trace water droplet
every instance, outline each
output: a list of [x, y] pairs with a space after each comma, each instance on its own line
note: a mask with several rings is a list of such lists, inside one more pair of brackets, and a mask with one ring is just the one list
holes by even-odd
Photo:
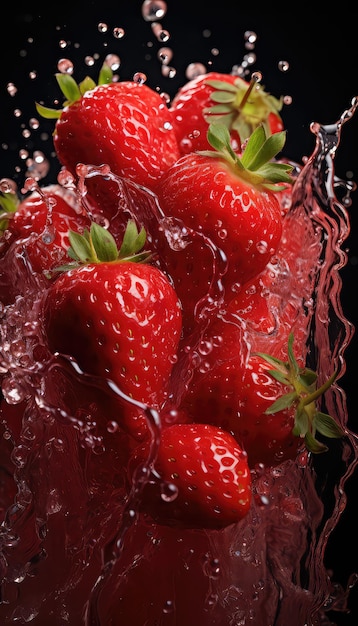
[[166, 600], [163, 609], [163, 613], [166, 614], [173, 613], [174, 611], [175, 606], [173, 601], [171, 600]]
[[247, 67], [248, 66], [253, 65], [256, 61], [256, 53], [255, 55], [252, 51], [251, 53], [244, 56], [243, 60]]
[[176, 485], [172, 483], [163, 482], [161, 486], [161, 497], [164, 502], [171, 502], [175, 500], [177, 498], [178, 494], [178, 489]]
[[142, 16], [144, 20], [152, 22], [165, 16], [167, 9], [167, 5], [165, 1], [159, 0], [145, 0], [142, 5]]
[[123, 28], [119, 27], [115, 27], [113, 30], [113, 35], [116, 39], [120, 39], [124, 37], [125, 33], [125, 31]]
[[73, 72], [74, 68], [73, 62], [69, 59], [63, 58], [58, 61], [57, 67], [60, 73], [66, 74], [70, 74], [70, 76]]
[[10, 96], [15, 96], [17, 92], [17, 89], [14, 83], [8, 83], [7, 86], [7, 90]]
[[39, 120], [38, 120], [35, 118], [31, 118], [29, 121], [30, 128], [34, 129], [32, 130], [36, 130], [38, 129], [40, 125]]
[[206, 68], [202, 63], [196, 62], [194, 63], [190, 63], [187, 67], [185, 73], [187, 79], [190, 80], [194, 79], [198, 76], [203, 75], [207, 73], [207, 69]]
[[108, 29], [108, 25], [106, 23], [102, 22], [101, 21], [98, 25], [98, 31], [101, 33], [106, 33]]
[[8, 403], [12, 405], [20, 403], [26, 396], [26, 390], [22, 387], [21, 382], [11, 377], [7, 377], [9, 378], [5, 378], [2, 384], [2, 389], [3, 395], [5, 399]]
[[176, 69], [170, 66], [164, 65], [163, 64], [161, 71], [161, 72], [164, 77], [172, 79], [173, 78], [176, 76]]
[[283, 60], [282, 60], [278, 62], [278, 67], [280, 71], [285, 72], [289, 70], [290, 66], [288, 62]]
[[171, 48], [165, 47], [161, 47], [158, 51], [157, 56], [160, 62], [164, 65], [168, 65], [168, 64], [171, 60], [173, 56], [173, 52]]
[[133, 77], [133, 81], [138, 83], [139, 84], [144, 84], [147, 80], [147, 75], [141, 72], [136, 72]]
[[245, 31], [244, 36], [244, 41], [247, 43], [255, 44], [257, 40], [257, 34], [253, 31]]
[[117, 71], [121, 64], [121, 61], [118, 55], [114, 54], [108, 54], [105, 58], [104, 63], [111, 68], [112, 71]]

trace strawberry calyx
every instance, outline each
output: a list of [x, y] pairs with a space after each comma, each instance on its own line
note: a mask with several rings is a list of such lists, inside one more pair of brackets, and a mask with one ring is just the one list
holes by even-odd
[[283, 98], [278, 99], [265, 91], [262, 85], [259, 84], [260, 74], [254, 73], [248, 86], [246, 81], [238, 77], [233, 84], [225, 81], [215, 80], [209, 80], [205, 83], [215, 89], [210, 95], [210, 98], [215, 104], [204, 109], [204, 118], [208, 123], [220, 121], [225, 124], [229, 130], [237, 130], [242, 142], [249, 138], [252, 133], [258, 126], [263, 125], [268, 136], [271, 133], [268, 118], [271, 113], [275, 115], [281, 120], [279, 112], [283, 105]]
[[295, 406], [295, 422], [293, 430], [293, 434], [304, 439], [307, 449], [313, 453], [321, 453], [327, 451], [328, 447], [316, 438], [316, 432], [328, 438], [339, 438], [345, 435], [340, 425], [329, 415], [317, 410], [316, 400], [324, 394], [333, 383], [338, 375], [336, 371], [318, 388], [316, 387], [317, 373], [308, 368], [299, 366], [293, 352], [293, 336], [291, 332], [288, 342], [288, 360], [285, 362], [266, 353], [258, 352], [254, 355], [261, 357], [275, 368], [268, 371], [269, 375], [293, 390], [281, 396], [266, 409], [265, 414], [270, 415], [291, 407]]
[[275, 191], [286, 189], [287, 185], [294, 183], [290, 173], [294, 167], [286, 163], [282, 163], [274, 160], [285, 144], [286, 135], [285, 131], [275, 133], [267, 137], [265, 129], [263, 125], [258, 126], [250, 136], [240, 156], [233, 150], [230, 140], [230, 133], [225, 123], [215, 122], [209, 125], [207, 136], [208, 141], [214, 150], [197, 151], [204, 156], [224, 158], [229, 164], [236, 174], [251, 185]]
[[4, 233], [4, 232], [8, 226], [9, 219], [8, 221], [7, 216], [8, 214], [15, 213], [20, 203], [20, 200], [16, 193], [10, 192], [0, 192], [0, 235]]
[[62, 109], [55, 109], [41, 105], [42, 104], [36, 102], [35, 104], [37, 112], [43, 117], [47, 119], [59, 119], [64, 108], [71, 105], [80, 100], [85, 93], [92, 90], [97, 86], [111, 83], [113, 78], [113, 73], [110, 67], [105, 62], [101, 68], [97, 83], [90, 77], [87, 76], [78, 84], [73, 77], [68, 74], [56, 73], [55, 76], [59, 86], [65, 98]]
[[69, 235], [70, 247], [68, 250], [68, 255], [74, 262], [58, 267], [56, 271], [66, 271], [78, 266], [96, 263], [111, 262], [121, 263], [129, 261], [139, 263], [146, 261], [151, 256], [151, 252], [143, 250], [146, 239], [146, 232], [143, 226], [139, 231], [134, 220], [129, 220], [126, 227], [121, 245], [119, 249], [115, 240], [111, 233], [105, 228], [94, 222], [92, 222], [89, 230], [85, 229], [83, 234], [70, 230]]

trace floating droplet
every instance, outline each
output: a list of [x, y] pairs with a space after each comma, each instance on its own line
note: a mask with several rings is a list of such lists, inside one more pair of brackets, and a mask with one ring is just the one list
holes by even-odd
[[8, 83], [7, 88], [7, 90], [10, 96], [15, 96], [17, 92], [17, 89], [14, 83]]
[[101, 33], [106, 33], [108, 29], [108, 25], [106, 23], [102, 22], [101, 21], [98, 25], [98, 31]]
[[120, 39], [124, 37], [125, 33], [124, 29], [120, 27], [115, 27], [113, 30], [113, 35], [116, 39]]
[[114, 54], [108, 54], [105, 58], [104, 63], [111, 68], [112, 71], [117, 71], [121, 64], [121, 61], [118, 55]]
[[195, 63], [191, 63], [187, 66], [185, 74], [188, 80], [192, 80], [198, 76], [203, 75], [207, 73], [207, 70], [204, 64], [197, 62], [193, 62]]
[[289, 70], [290, 66], [288, 62], [283, 60], [282, 60], [278, 62], [278, 67], [280, 71], [285, 72]]
[[154, 21], [163, 17], [164, 17], [167, 11], [167, 5], [165, 1], [159, 0], [145, 0], [142, 5], [142, 17], [147, 21]]
[[63, 58], [58, 61], [57, 67], [59, 71], [60, 72], [64, 74], [72, 74], [74, 68], [73, 63], [70, 59]]

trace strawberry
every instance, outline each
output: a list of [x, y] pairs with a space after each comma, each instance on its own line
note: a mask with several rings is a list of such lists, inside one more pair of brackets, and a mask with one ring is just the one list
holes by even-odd
[[161, 206], [165, 214], [178, 221], [183, 243], [178, 252], [169, 250], [166, 256], [167, 270], [171, 275], [184, 310], [184, 327], [192, 328], [196, 303], [220, 284], [224, 288], [226, 301], [231, 299], [240, 286], [261, 272], [277, 249], [282, 233], [282, 211], [276, 192], [282, 190], [283, 186], [291, 183], [291, 166], [273, 161], [274, 156], [282, 149], [285, 139], [284, 131], [266, 138], [263, 126], [256, 129], [249, 140], [240, 159], [231, 148], [228, 131], [225, 125], [217, 123], [209, 126], [208, 139], [215, 150], [183, 155], [164, 175], [157, 190]]
[[[68, 231], [73, 230], [80, 233], [89, 225], [89, 218], [82, 213], [75, 194], [59, 185], [50, 185], [39, 188], [36, 184], [29, 194], [20, 198], [16, 192], [10, 191], [0, 194], [0, 205], [3, 209], [3, 216], [0, 226], [0, 253], [3, 258], [12, 245], [18, 256], [23, 255], [26, 263], [30, 264], [32, 272], [39, 274], [45, 274], [57, 266], [71, 259], [66, 255], [69, 247]], [[11, 300], [11, 294], [17, 286], [13, 281], [6, 287], [2, 287], [1, 300]], [[5, 295], [8, 290], [8, 296]]]
[[293, 352], [293, 334], [289, 336], [287, 362], [264, 353], [246, 353], [240, 341], [243, 335], [242, 328], [234, 323], [225, 322], [220, 326], [219, 322], [214, 329], [217, 347], [213, 349], [206, 361], [206, 368], [197, 371], [192, 381], [190, 389], [183, 403], [183, 409], [189, 413], [193, 421], [201, 421], [204, 414], [206, 422], [216, 425], [230, 432], [247, 453], [250, 467], [254, 467], [258, 463], [269, 465], [275, 465], [285, 460], [295, 458], [299, 449], [305, 445], [308, 450], [317, 453], [324, 452], [328, 448], [315, 438], [317, 432], [326, 437], [343, 437], [343, 430], [330, 416], [320, 412], [316, 406], [316, 401], [329, 387], [334, 382], [335, 373], [321, 387], [316, 388], [317, 375], [308, 368], [299, 366]]
[[138, 402], [156, 409], [162, 408], [168, 399], [170, 377], [181, 332], [181, 311], [178, 299], [167, 277], [156, 267], [143, 261], [148, 258], [148, 252], [140, 251], [144, 244], [146, 234], [143, 228], [139, 233], [133, 221], [129, 221], [119, 252], [113, 238], [107, 230], [95, 223], [82, 235], [70, 232], [71, 253], [76, 260], [74, 266], [67, 266], [62, 274], [52, 283], [44, 297], [44, 325], [50, 350], [73, 357], [84, 372], [100, 377], [104, 383], [109, 379], [116, 388], [118, 403], [122, 393], [128, 401], [133, 398], [137, 405], [128, 407], [124, 425], [135, 435], [146, 428], [145, 413], [138, 419]]
[[[127, 178], [139, 184], [153, 189], [167, 169], [176, 161], [180, 154], [168, 107], [161, 95], [145, 84], [132, 81], [111, 82], [112, 75], [110, 69], [104, 65], [97, 84], [88, 76], [78, 85], [72, 76], [65, 74], [56, 74], [58, 83], [66, 99], [63, 110], [56, 110], [37, 104], [37, 110], [43, 117], [56, 119], [53, 141], [56, 153], [61, 164], [75, 177], [78, 164], [96, 166], [107, 165], [113, 174]], [[87, 182], [90, 195], [100, 204], [105, 203], [107, 216], [115, 212], [118, 204], [118, 188], [114, 183], [111, 188], [96, 176]]]
[[[211, 528], [221, 528], [238, 521], [247, 514], [251, 501], [251, 478], [245, 455], [232, 435], [215, 426], [204, 424], [173, 424], [162, 431], [159, 446], [150, 479], [144, 487], [142, 505], [145, 511], [150, 513], [153, 519], [158, 522], [176, 526]], [[148, 458], [150, 444], [149, 440], [136, 450], [132, 462], [136, 467], [140, 460], [144, 461]]]
[[240, 77], [230, 74], [224, 74], [216, 72], [209, 72], [190, 81], [180, 88], [172, 100], [170, 111], [181, 154], [210, 148], [207, 138], [208, 127], [210, 123], [218, 121], [225, 124], [229, 130], [233, 149], [240, 152], [242, 145], [259, 125], [263, 125], [267, 135], [282, 131], [284, 127], [280, 114], [282, 106], [282, 99], [278, 99], [267, 93], [259, 83], [259, 74], [254, 74], [249, 84]]

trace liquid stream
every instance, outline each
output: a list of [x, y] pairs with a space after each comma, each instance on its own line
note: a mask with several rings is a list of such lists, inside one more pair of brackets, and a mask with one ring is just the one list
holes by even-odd
[[[259, 465], [253, 472], [254, 499], [249, 515], [236, 524], [219, 531], [175, 529], [151, 523], [138, 511], [142, 491], [160, 440], [161, 416], [149, 407], [144, 407], [153, 437], [151, 453], [144, 467], [139, 468], [129, 497], [120, 476], [113, 473], [123, 441], [116, 425], [103, 428], [95, 422], [97, 389], [102, 389], [104, 401], [114, 393], [124, 404], [131, 401], [110, 383], [84, 374], [72, 360], [49, 355], [41, 331], [39, 297], [47, 281], [33, 275], [21, 247], [12, 246], [1, 261], [0, 288], [7, 284], [10, 275], [20, 295], [14, 302], [2, 307], [0, 372], [2, 379], [1, 447], [2, 471], [0, 552], [0, 572], [1, 576], [0, 621], [5, 624], [108, 626], [125, 622], [135, 626], [288, 626], [326, 626], [331, 623], [328, 614], [332, 610], [346, 611], [348, 593], [325, 568], [325, 554], [332, 531], [336, 528], [346, 504], [345, 483], [355, 470], [358, 462], [358, 437], [348, 429], [346, 398], [338, 383], [345, 371], [344, 354], [355, 330], [345, 317], [340, 302], [341, 283], [340, 272], [347, 260], [342, 247], [350, 231], [348, 211], [351, 187], [334, 176], [334, 159], [344, 125], [358, 108], [355, 98], [336, 124], [325, 126], [313, 124], [311, 128], [316, 137], [316, 147], [303, 166], [295, 165], [297, 177], [285, 222], [297, 228], [300, 254], [289, 259], [290, 272], [281, 272], [280, 290], [289, 296], [297, 312], [305, 307], [309, 339], [307, 343], [307, 365], [320, 372], [323, 382], [337, 369], [337, 381], [325, 395], [320, 409], [336, 418], [347, 431], [343, 440], [330, 447], [328, 464], [320, 475], [321, 465], [304, 452], [294, 461], [285, 461], [270, 469]], [[155, 245], [185, 248], [186, 238], [200, 237], [199, 233], [182, 232], [181, 226], [164, 216], [153, 194], [107, 172], [87, 171], [78, 189], [86, 204], [86, 177], [105, 175], [118, 183], [118, 210], [132, 214], [140, 206], [140, 217]], [[220, 279], [224, 261], [220, 252], [208, 242], [213, 258], [213, 279], [210, 291], [197, 306], [197, 323], [175, 368], [177, 400], [185, 388], [193, 368], [198, 367], [198, 346], [208, 318], [216, 315], [222, 297]], [[77, 410], [72, 412], [68, 394], [63, 402], [63, 388], [74, 390]], [[298, 276], [310, 274], [304, 290]], [[337, 199], [338, 189], [345, 192], [342, 202]], [[354, 571], [349, 584], [355, 584]]]

